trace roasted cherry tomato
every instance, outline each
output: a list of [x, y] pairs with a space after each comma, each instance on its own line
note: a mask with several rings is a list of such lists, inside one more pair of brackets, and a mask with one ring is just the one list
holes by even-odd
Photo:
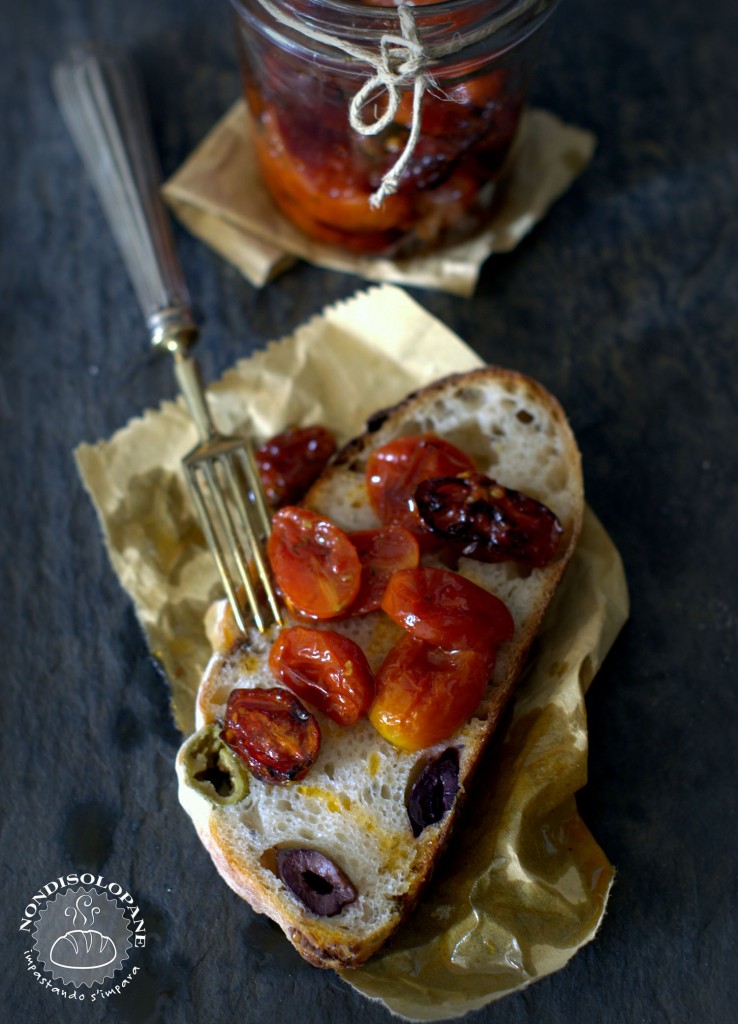
[[[473, 141], [489, 127], [489, 119], [482, 116], [486, 109], [492, 112], [504, 87], [504, 75], [499, 69], [486, 75], [474, 77], [444, 89], [443, 96], [426, 92], [423, 99], [421, 134], [450, 139], [454, 139], [466, 133], [469, 140]], [[409, 88], [402, 92], [395, 120], [410, 128], [413, 116], [413, 90]]]
[[475, 466], [471, 459], [454, 445], [430, 433], [399, 438], [376, 449], [369, 458], [366, 471], [366, 478], [370, 503], [384, 523], [396, 522], [414, 532], [422, 534], [426, 532], [417, 512], [414, 497], [416, 489], [421, 482], [432, 478], [454, 476], [464, 472], [474, 472]]
[[419, 557], [419, 545], [414, 535], [399, 525], [394, 524], [379, 529], [351, 532], [348, 536], [358, 553], [361, 564], [361, 581], [358, 595], [347, 611], [351, 615], [360, 615], [379, 609], [388, 582], [392, 574], [398, 570], [411, 568], [418, 565]]
[[259, 472], [268, 502], [275, 507], [285, 504], [292, 504], [301, 498], [323, 469], [335, 450], [335, 439], [328, 429], [319, 425], [301, 428], [291, 427], [267, 441], [256, 450], [255, 455]]
[[300, 626], [294, 626], [282, 630], [272, 647], [269, 659], [270, 668], [280, 681], [299, 697], [325, 714], [340, 726], [351, 726], [367, 714], [375, 693], [374, 678], [366, 657], [360, 646], [350, 638], [336, 632]]
[[370, 720], [382, 737], [403, 750], [415, 751], [447, 739], [474, 713], [483, 696], [494, 666], [494, 657], [472, 650], [448, 651], [407, 634], [392, 648], [376, 675], [377, 695], [369, 714]]
[[237, 754], [244, 759], [253, 775], [261, 781], [278, 784], [303, 778], [317, 757], [320, 746], [320, 731], [316, 719], [300, 702], [295, 695], [282, 688], [262, 689], [235, 688], [230, 694], [227, 705], [224, 728], [220, 734], [221, 739]]
[[378, 210], [370, 206], [371, 187], [362, 174], [358, 172], [351, 154], [344, 145], [321, 146], [322, 161], [308, 160], [305, 146], [287, 143], [283, 124], [272, 109], [264, 109], [260, 122], [260, 129], [255, 136], [257, 154], [263, 174], [273, 198], [289, 217], [300, 216], [298, 226], [313, 233], [318, 231], [322, 240], [329, 242], [355, 240], [355, 248], [361, 248], [363, 242], [373, 249], [372, 243], [387, 245], [406, 222], [411, 210], [410, 201], [398, 195], [389, 196]]
[[297, 506], [285, 506], [274, 515], [267, 550], [274, 577], [287, 602], [300, 613], [318, 619], [331, 618], [343, 612], [357, 596], [361, 579], [361, 566], [356, 549], [343, 531], [329, 520], [308, 509]]
[[404, 569], [393, 574], [387, 586], [381, 606], [390, 617], [415, 637], [447, 649], [471, 648], [482, 651], [491, 651], [499, 644], [510, 639], [514, 631], [514, 621], [507, 607], [500, 599], [457, 573], [443, 569], [428, 567]]
[[469, 473], [457, 478], [427, 480], [419, 485], [415, 495], [419, 514], [430, 530], [438, 537], [458, 545], [461, 554], [481, 561], [492, 562], [516, 560], [535, 568], [545, 566], [554, 557], [563, 529], [556, 515], [546, 506], [534, 499], [517, 491], [505, 488], [489, 477], [478, 473]]

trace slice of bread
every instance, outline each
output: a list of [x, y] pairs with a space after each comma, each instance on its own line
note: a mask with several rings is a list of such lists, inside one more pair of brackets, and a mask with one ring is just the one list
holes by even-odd
[[[276, 686], [266, 661], [273, 636], [253, 635], [212, 656], [197, 697], [198, 732], [184, 744], [177, 761], [180, 799], [224, 880], [256, 910], [273, 918], [305, 959], [320, 967], [340, 968], [359, 966], [386, 941], [417, 901], [448, 838], [463, 802], [465, 787], [519, 678], [528, 650], [576, 544], [583, 512], [583, 489], [579, 451], [560, 404], [539, 384], [514, 372], [488, 367], [446, 379], [418, 391], [396, 406], [373, 417], [363, 435], [343, 448], [307, 495], [305, 503], [349, 531], [380, 525], [367, 500], [364, 472], [371, 451], [397, 437], [430, 431], [455, 444], [473, 458], [481, 472], [548, 505], [558, 515], [564, 530], [554, 561], [536, 570], [511, 561], [489, 564], [462, 558], [458, 572], [502, 598], [514, 617], [516, 635], [499, 649], [493, 678], [474, 716], [447, 741], [416, 753], [404, 753], [381, 738], [367, 719], [343, 729], [316, 712], [322, 735], [320, 755], [303, 781], [271, 786], [251, 777], [217, 735], [230, 691], [237, 686]], [[277, 850], [304, 847], [325, 853], [352, 881], [358, 897], [333, 917], [321, 917], [306, 908], [281, 881], [276, 867]], [[407, 810], [408, 791], [424, 765], [450, 746], [459, 750], [459, 791], [451, 810], [414, 838]], [[380, 611], [362, 617], [323, 623], [359, 641], [375, 671], [403, 631]], [[210, 624], [217, 638], [223, 604]]]

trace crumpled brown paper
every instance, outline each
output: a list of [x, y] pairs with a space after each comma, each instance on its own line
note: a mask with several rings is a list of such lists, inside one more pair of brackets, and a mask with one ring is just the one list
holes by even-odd
[[323, 267], [356, 274], [370, 280], [433, 288], [464, 296], [473, 294], [482, 265], [489, 255], [513, 250], [587, 166], [594, 152], [595, 139], [591, 132], [566, 124], [549, 112], [532, 108], [525, 113], [500, 188], [500, 198], [494, 215], [487, 227], [473, 239], [427, 255], [401, 261], [345, 253], [336, 247], [312, 241], [289, 223], [272, 202], [258, 171], [245, 102], [237, 101], [163, 187], [164, 196], [180, 220], [195, 234], [235, 265], [256, 287], [268, 282], [298, 257]]
[[[508, 721], [476, 779], [473, 805], [436, 880], [417, 912], [388, 947], [361, 969], [341, 974], [348, 983], [408, 1019], [425, 1020], [458, 1017], [561, 967], [598, 930], [614, 872], [577, 813], [574, 794], [586, 781], [587, 738], [584, 693], [628, 614], [628, 594], [619, 554], [589, 509], [581, 541], [547, 618], [530, 671], [520, 687]], [[111, 561], [132, 600], [152, 650], [170, 678], [174, 718], [184, 733], [192, 732], [194, 696], [209, 650], [203, 627], [204, 610], [219, 593], [217, 576], [189, 510], [178, 462], [196, 439], [182, 404], [168, 402], [131, 422], [109, 440], [76, 449], [80, 473], [97, 509]], [[208, 390], [216, 423], [227, 433], [245, 429], [264, 437], [291, 423], [325, 422], [344, 440], [359, 431], [368, 413], [397, 400], [413, 388], [448, 373], [480, 366], [480, 359], [451, 332], [398, 289], [385, 284], [328, 309], [294, 333], [235, 366]]]
[[414, 1021], [454, 1018], [519, 989], [562, 967], [594, 935], [603, 916], [614, 870], [578, 815], [574, 794], [586, 783], [587, 732], [584, 694], [628, 614], [628, 596], [619, 556], [601, 525], [588, 508], [580, 542], [541, 631], [536, 658], [514, 701], [509, 723], [479, 770], [469, 803], [474, 813], [465, 815], [445, 863], [415, 913], [394, 941], [359, 971], [341, 975], [367, 996], [379, 998], [394, 1012]]

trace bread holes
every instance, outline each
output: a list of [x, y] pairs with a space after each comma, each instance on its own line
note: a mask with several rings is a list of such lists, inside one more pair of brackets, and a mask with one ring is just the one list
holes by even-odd
[[442, 422], [449, 414], [449, 408], [447, 403], [441, 399], [437, 399], [430, 407], [429, 421], [434, 424], [434, 429], [438, 429], [435, 426], [438, 422]]
[[524, 580], [529, 578], [534, 570], [523, 562], [509, 562], [504, 564], [504, 573], [505, 577], [508, 581], [517, 580]]
[[457, 394], [457, 398], [465, 407], [469, 412], [475, 412], [484, 406], [486, 402], [486, 396], [484, 391], [480, 388], [468, 387], [461, 387]]
[[273, 847], [270, 847], [263, 852], [259, 858], [259, 863], [261, 867], [278, 877], [277, 864], [277, 849]]
[[488, 432], [482, 424], [475, 420], [463, 423], [460, 427], [448, 432], [444, 437], [468, 455], [478, 467], [490, 467], [499, 461], [497, 454], [490, 448]]
[[547, 487], [552, 491], [560, 492], [566, 487], [568, 475], [564, 463], [557, 462], [550, 467], [546, 473], [544, 479]]
[[315, 830], [307, 826], [303, 825], [298, 829], [298, 837], [302, 840], [309, 843], [317, 840], [320, 836], [316, 836]]
[[531, 424], [535, 422], [535, 417], [528, 410], [524, 409], [519, 409], [515, 415], [518, 421], [524, 424]]
[[435, 416], [431, 413], [417, 418], [413, 418], [409, 419], [403, 423], [402, 428], [398, 436], [412, 436], [430, 433], [436, 435], [439, 433], [439, 418]]

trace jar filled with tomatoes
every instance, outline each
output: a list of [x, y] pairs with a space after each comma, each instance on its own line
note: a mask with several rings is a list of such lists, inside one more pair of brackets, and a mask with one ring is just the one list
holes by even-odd
[[496, 186], [515, 137], [546, 23], [559, 0], [423, 0], [396, 4], [391, 0], [231, 0], [235, 12], [236, 34], [245, 94], [253, 123], [256, 152], [263, 178], [277, 206], [295, 225], [313, 239], [359, 253], [404, 257], [468, 237], [486, 223], [495, 200]]

